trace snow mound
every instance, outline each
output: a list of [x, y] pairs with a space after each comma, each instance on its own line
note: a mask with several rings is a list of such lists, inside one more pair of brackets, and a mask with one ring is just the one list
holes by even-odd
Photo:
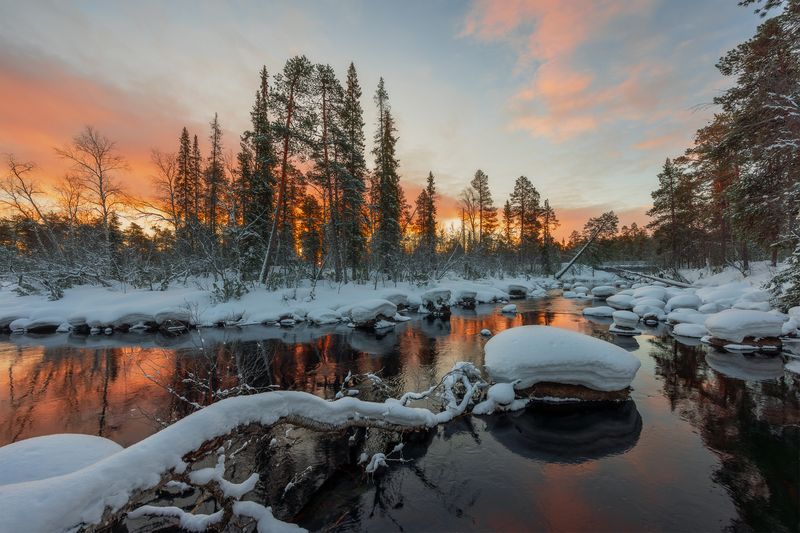
[[485, 345], [485, 365], [491, 377], [497, 382], [512, 382], [519, 380], [515, 387], [519, 389], [528, 388], [539, 382], [551, 382], [578, 385], [601, 391], [611, 391], [622, 390], [629, 386], [640, 366], [640, 360], [620, 347], [602, 340], [575, 332], [547, 326], [521, 326], [506, 330], [492, 337]]
[[604, 317], [611, 317], [615, 310], [611, 307], [607, 306], [599, 306], [595, 307], [588, 307], [583, 309], [582, 313], [587, 316]]
[[704, 325], [689, 323], [678, 323], [673, 329], [673, 334], [677, 336], [693, 338], [701, 338], [708, 335], [708, 331]]
[[122, 450], [122, 446], [106, 438], [80, 434], [58, 434], [27, 439], [0, 447], [0, 486], [55, 477], [74, 472], [99, 461]]
[[616, 309], [629, 310], [633, 308], [635, 304], [634, 296], [618, 293], [606, 299], [606, 303], [610, 306]]
[[718, 338], [739, 343], [746, 337], [777, 337], [781, 335], [784, 319], [781, 315], [754, 310], [747, 310], [729, 309], [706, 318], [705, 325], [711, 335]]
[[700, 297], [694, 294], [679, 294], [681, 295], [674, 296], [668, 300], [665, 309], [668, 312], [680, 308], [698, 309], [702, 303]]
[[709, 316], [701, 313], [694, 309], [689, 309], [679, 308], [670, 312], [666, 317], [668, 322], [673, 324], [684, 323], [697, 324], [704, 325]]
[[667, 295], [667, 291], [664, 287], [654, 286], [645, 286], [637, 288], [633, 292], [633, 296], [636, 298], [654, 298], [662, 300], [666, 300]]
[[327, 308], [316, 308], [310, 310], [306, 316], [307, 320], [312, 323], [319, 325], [336, 323], [340, 321], [341, 317], [340, 313]]
[[360, 324], [374, 320], [380, 316], [391, 317], [395, 315], [397, 311], [396, 305], [389, 301], [384, 299], [370, 299], [341, 307], [337, 310], [342, 316], [350, 318], [355, 324]]
[[601, 298], [605, 298], [613, 295], [616, 293], [616, 289], [611, 286], [603, 285], [605, 286], [598, 286], [591, 289], [591, 294], [596, 297]]
[[642, 305], [643, 306], [657, 307], [661, 309], [664, 309], [666, 305], [664, 301], [657, 298], [646, 297], [642, 298], [635, 298], [635, 305], [638, 306]]
[[640, 317], [636, 313], [629, 311], [615, 311], [612, 315], [614, 321], [618, 326], [630, 328], [634, 328], [637, 326]]
[[451, 297], [451, 292], [449, 288], [437, 287], [426, 291], [421, 294], [420, 297], [423, 304], [428, 304], [439, 305], [448, 303]]
[[517, 312], [517, 306], [514, 304], [508, 304], [503, 307], [502, 306], [501, 312], [503, 313], [516, 314]]

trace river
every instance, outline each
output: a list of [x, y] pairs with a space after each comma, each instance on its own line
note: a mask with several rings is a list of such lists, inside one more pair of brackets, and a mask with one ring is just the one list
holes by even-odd
[[642, 361], [629, 401], [611, 406], [536, 406], [519, 413], [461, 418], [435, 429], [426, 439], [407, 442], [402, 455], [379, 480], [367, 478], [355, 467], [338, 468], [304, 503], [292, 519], [312, 530], [399, 531], [502, 530], [623, 531], [627, 530], [712, 531], [722, 530], [793, 531], [800, 529], [800, 376], [784, 370], [781, 359], [716, 353], [705, 347], [680, 344], [661, 326], [629, 339], [608, 334], [610, 320], [586, 319], [580, 312], [587, 303], [554, 296], [516, 302], [520, 312], [514, 316], [502, 315], [494, 305], [481, 305], [474, 311], [455, 310], [449, 322], [414, 318], [378, 336], [340, 326], [251, 327], [239, 329], [207, 329], [178, 337], [132, 334], [84, 337], [65, 335], [0, 336], [0, 445], [34, 436], [67, 432], [101, 435], [128, 446], [191, 412], [193, 407], [217, 400], [244, 382], [252, 392], [274, 388], [303, 390], [333, 399], [346, 373], [379, 373], [400, 390], [424, 390], [460, 360], [483, 364], [484, 327], [494, 332], [524, 324], [542, 324], [578, 331], [617, 343]]

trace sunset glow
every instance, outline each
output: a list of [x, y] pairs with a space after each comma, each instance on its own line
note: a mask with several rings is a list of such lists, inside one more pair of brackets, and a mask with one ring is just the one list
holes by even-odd
[[[37, 163], [40, 178], [52, 184], [68, 170], [52, 149], [63, 145], [85, 125], [93, 125], [117, 142], [131, 169], [119, 176], [130, 193], [150, 194], [150, 149], [175, 151], [182, 126], [198, 134], [205, 152], [209, 119], [219, 112], [225, 152], [235, 154], [240, 133], [249, 127], [249, 112], [260, 66], [277, 73], [287, 55], [303, 53], [313, 61], [330, 62], [341, 76], [351, 59], [360, 70], [369, 147], [376, 117], [370, 100], [379, 75], [387, 80], [398, 121], [401, 180], [412, 202], [429, 170], [435, 174], [442, 193], [439, 209], [441, 219], [457, 219], [457, 197], [478, 167], [488, 173], [496, 205], [501, 207], [519, 174], [528, 176], [544, 198], [549, 198], [561, 222], [555, 238], [565, 238], [589, 217], [614, 208], [622, 224], [643, 223], [664, 153], [679, 153], [712, 112], [701, 108], [726, 85], [712, 64], [727, 49], [751, 33], [757, 21], [731, 1], [687, 2], [605, 0], [567, 10], [562, 2], [513, 0], [502, 2], [444, 3], [348, 2], [345, 10], [333, 4], [306, 2], [247, 5], [160, 3], [7, 4], [0, 28], [0, 151]], [[689, 9], [694, 16], [675, 23]]]

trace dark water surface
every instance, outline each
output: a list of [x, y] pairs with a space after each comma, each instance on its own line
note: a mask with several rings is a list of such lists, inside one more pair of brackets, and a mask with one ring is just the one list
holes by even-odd
[[588, 320], [579, 313], [585, 304], [557, 297], [516, 302], [521, 312], [513, 318], [499, 314], [494, 306], [480, 306], [476, 312], [456, 311], [448, 323], [415, 318], [380, 336], [342, 326], [208, 330], [176, 338], [132, 334], [94, 337], [61, 335], [0, 337], [0, 445], [41, 434], [72, 432], [102, 435], [128, 446], [192, 411], [185, 400], [203, 405], [225, 396], [224, 391], [243, 381], [258, 391], [274, 387], [304, 390], [331, 399], [347, 373], [379, 372], [403, 390], [423, 390], [461, 360], [482, 364], [484, 339], [478, 333], [485, 327], [495, 332], [521, 324], [544, 324], [575, 330], [612, 341], [635, 354], [642, 362], [629, 402], [611, 406], [533, 407], [520, 413], [461, 418], [438, 428], [425, 440], [405, 443], [403, 463], [395, 462], [385, 476], [373, 481], [348, 468], [330, 478], [295, 519], [312, 530], [429, 531], [476, 530], [663, 531], [800, 531], [800, 376], [784, 371], [781, 358], [765, 359], [707, 352], [706, 347], [681, 345], [659, 328], [630, 339], [608, 334], [609, 320]]

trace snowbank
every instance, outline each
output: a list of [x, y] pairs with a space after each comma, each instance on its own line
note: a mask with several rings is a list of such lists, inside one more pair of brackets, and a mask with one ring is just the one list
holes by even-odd
[[71, 473], [93, 464], [122, 450], [122, 446], [108, 439], [96, 436], [77, 434], [61, 434], [31, 438], [0, 447], [0, 486], [44, 479]]
[[731, 309], [709, 316], [705, 322], [705, 326], [713, 337], [740, 343], [746, 337], [780, 337], [785, 317], [781, 315], [761, 311], [749, 310], [735, 310]]
[[618, 346], [593, 337], [549, 326], [522, 326], [506, 330], [492, 337], [485, 345], [485, 365], [491, 377], [497, 382], [510, 382], [521, 380], [514, 386], [519, 389], [528, 388], [539, 382], [549, 382], [578, 385], [601, 391], [615, 391], [624, 389], [629, 386], [640, 366], [640, 362], [637, 358]]

